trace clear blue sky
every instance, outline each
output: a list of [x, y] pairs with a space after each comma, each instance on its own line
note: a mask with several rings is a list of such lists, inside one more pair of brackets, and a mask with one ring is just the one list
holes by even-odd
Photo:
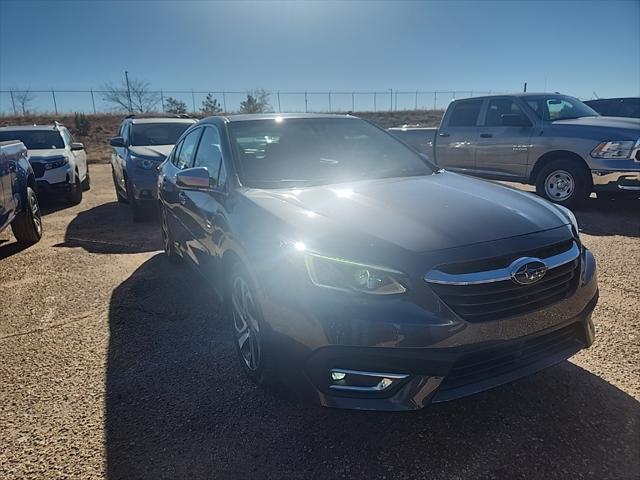
[[[242, 90], [258, 87], [275, 90], [436, 90], [515, 91], [527, 80], [530, 91], [560, 91], [584, 98], [614, 96], [640, 96], [640, 0], [618, 1], [593, 1], [381, 2], [191, 2], [163, 1], [117, 2], [15, 1], [0, 0], [0, 90], [29, 87], [33, 89], [96, 89], [107, 82], [120, 82], [124, 70], [164, 90]], [[59, 102], [78, 102], [72, 94], [60, 94]], [[8, 110], [8, 95], [1, 94], [0, 109]]]

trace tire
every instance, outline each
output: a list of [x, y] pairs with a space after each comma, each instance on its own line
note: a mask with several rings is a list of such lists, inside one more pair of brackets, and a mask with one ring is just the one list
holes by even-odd
[[115, 173], [112, 168], [112, 179], [116, 196], [118, 203], [124, 204], [128, 204], [128, 200], [124, 197], [123, 197], [121, 193], [115, 176]]
[[144, 209], [137, 203], [133, 194], [133, 190], [128, 180], [126, 182], [127, 199], [131, 212], [133, 221], [137, 223], [142, 222], [147, 219], [147, 211]]
[[85, 191], [86, 191], [90, 190], [91, 186], [91, 183], [89, 169], [88, 164], [87, 166], [87, 170], [85, 178], [82, 182], [82, 190]]
[[71, 191], [66, 194], [66, 199], [70, 205], [77, 205], [81, 203], [83, 196], [83, 190], [81, 182], [79, 176], [75, 175], [74, 182], [71, 188]]
[[554, 203], [569, 207], [576, 207], [584, 203], [591, 193], [591, 184], [589, 175], [585, 167], [574, 161], [561, 159], [552, 162], [542, 168], [539, 173], [536, 180], [536, 193], [546, 199]]
[[171, 232], [168, 225], [167, 217], [167, 213], [165, 208], [161, 206], [160, 209], [161, 225], [161, 229], [163, 245], [165, 254], [168, 259], [171, 263], [176, 264], [180, 261], [180, 256], [175, 246]]
[[[249, 275], [238, 261], [229, 270], [224, 300], [226, 317], [231, 325], [231, 334], [240, 365], [247, 377], [258, 385], [268, 386], [276, 384], [276, 376], [272, 367], [274, 361], [268, 341], [268, 333], [264, 323], [259, 298], [252, 280]], [[247, 331], [249, 336], [244, 336]], [[248, 298], [242, 295], [248, 294]], [[245, 297], [245, 301], [240, 300]]]
[[35, 244], [41, 239], [43, 230], [42, 225], [41, 213], [35, 191], [31, 187], [27, 187], [26, 197], [28, 203], [21, 213], [16, 216], [11, 225], [13, 233], [19, 243], [27, 245]]

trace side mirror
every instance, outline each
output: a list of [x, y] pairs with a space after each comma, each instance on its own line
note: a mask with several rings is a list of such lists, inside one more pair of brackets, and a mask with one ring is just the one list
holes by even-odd
[[205, 167], [195, 167], [180, 171], [176, 175], [176, 185], [183, 188], [199, 190], [206, 190], [212, 187], [212, 181], [209, 175], [208, 169]]
[[70, 149], [71, 151], [75, 151], [84, 150], [85, 147], [84, 147], [83, 143], [77, 142], [75, 142], [70, 144]]
[[501, 122], [502, 126], [521, 127], [527, 127], [532, 126], [530, 121], [527, 118], [520, 114], [501, 114]]
[[124, 137], [114, 137], [109, 142], [111, 146], [116, 147], [125, 147]]

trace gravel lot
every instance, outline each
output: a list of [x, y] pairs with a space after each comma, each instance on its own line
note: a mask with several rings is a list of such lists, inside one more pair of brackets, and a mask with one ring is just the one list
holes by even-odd
[[519, 382], [466, 399], [412, 413], [392, 414], [332, 410], [301, 404], [281, 392], [259, 390], [243, 378], [234, 355], [229, 330], [212, 295], [186, 267], [172, 267], [159, 252], [161, 245], [157, 223], [132, 224], [127, 207], [116, 204], [108, 165], [92, 165], [93, 188], [77, 208], [54, 203], [46, 205], [45, 236], [39, 245], [20, 251], [6, 230], [0, 236], [0, 479], [106, 478], [275, 478], [427, 478], [431, 479], [560, 478], [627, 479], [640, 478], [640, 204], [593, 201], [578, 214], [584, 240], [598, 259], [601, 297], [594, 316], [598, 336], [595, 345], [567, 362]]

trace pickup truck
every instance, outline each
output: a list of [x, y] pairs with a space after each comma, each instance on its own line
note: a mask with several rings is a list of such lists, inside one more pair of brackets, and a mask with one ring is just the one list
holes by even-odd
[[0, 232], [10, 225], [18, 243], [25, 244], [32, 244], [38, 242], [42, 235], [42, 226], [41, 215], [36, 193], [36, 182], [33, 170], [29, 162], [27, 150], [24, 144], [19, 141], [5, 141], [0, 143]]
[[601, 197], [611, 197], [623, 195], [640, 195], [640, 119], [602, 116], [576, 98], [559, 94], [522, 93], [509, 95], [498, 95], [455, 100], [449, 105], [438, 129], [407, 126], [389, 129], [390, 133], [417, 149], [435, 163], [445, 169], [479, 177], [535, 185], [538, 194], [553, 202], [567, 206], [577, 206], [594, 191]]

